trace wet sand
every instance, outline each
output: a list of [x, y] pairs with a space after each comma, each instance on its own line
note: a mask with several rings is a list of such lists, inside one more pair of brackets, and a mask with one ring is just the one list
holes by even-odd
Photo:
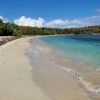
[[50, 50], [46, 48], [42, 47], [42, 45], [37, 42], [32, 42], [31, 49], [29, 49], [28, 54], [28, 55], [31, 59], [31, 62], [33, 66], [32, 68], [33, 70], [32, 69], [33, 76], [33, 80], [47, 96], [51, 98], [51, 100], [88, 100], [88, 98], [86, 94], [84, 93], [83, 92], [81, 88], [80, 87], [80, 86], [76, 80], [73, 75], [70, 74], [70, 72], [66, 72], [66, 71], [62, 69], [62, 66], [56, 64], [52, 61], [50, 60], [46, 54], [50, 52]]
[[[83, 93], [78, 83], [70, 73], [65, 71], [64, 70], [60, 68], [60, 66], [51, 61], [45, 53], [43, 48], [37, 47], [36, 44], [32, 44], [31, 46], [29, 41], [31, 38], [27, 37], [29, 38], [23, 38], [16, 40], [15, 40], [0, 47], [0, 100], [88, 100], [88, 99], [87, 95]], [[32, 45], [32, 49], [28, 49], [31, 47]], [[26, 53], [27, 51], [27, 55]]]
[[[100, 85], [99, 82], [100, 82], [99, 79], [100, 81], [99, 77], [100, 73], [98, 71], [98, 73], [96, 72], [94, 76], [94, 73], [91, 77], [91, 73], [93, 73], [97, 70], [90, 67], [89, 69], [89, 65], [85, 64], [87, 65], [85, 65], [82, 63], [78, 61], [74, 61], [71, 59], [67, 59], [58, 54], [60, 52], [55, 52], [55, 50], [51, 49], [53, 48], [48, 47], [48, 45], [44, 43], [39, 40], [37, 40], [33, 42], [34, 46], [41, 51], [42, 51], [43, 54], [45, 52], [46, 55], [48, 55], [50, 61], [51, 61], [57, 65], [61, 65], [58, 67], [64, 70], [68, 73], [69, 72], [74, 76], [74, 80], [75, 78], [81, 86], [81, 87], [86, 94], [87, 94], [90, 99], [88, 100], [98, 100], [98, 97], [100, 100], [100, 94], [99, 90], [100, 92], [99, 85]], [[88, 66], [86, 67], [83, 66]], [[84, 75], [83, 73], [84, 71]]]

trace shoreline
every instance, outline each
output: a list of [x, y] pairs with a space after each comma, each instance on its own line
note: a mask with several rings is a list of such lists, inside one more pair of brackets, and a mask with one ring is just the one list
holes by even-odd
[[[91, 82], [89, 82], [83, 79], [83, 77], [80, 75], [80, 72], [77, 72], [73, 70], [73, 68], [70, 69], [70, 68], [65, 67], [62, 65], [60, 66], [64, 70], [71, 73], [71, 74], [74, 74], [76, 80], [77, 79], [77, 81], [82, 85], [83, 88], [85, 88], [85, 91], [88, 92], [90, 96], [97, 96], [100, 97], [100, 88], [98, 88], [98, 89], [94, 88], [94, 85]], [[45, 46], [45, 43], [41, 43], [39, 45], [42, 45], [42, 46], [40, 46], [40, 48], [39, 49], [44, 52], [47, 53], [48, 56], [50, 56], [52, 62], [52, 61], [59, 65], [59, 64], [54, 61], [54, 59], [51, 58], [51, 56], [54, 57], [54, 55], [51, 55], [52, 53], [55, 54], [54, 50], [50, 50], [50, 48]], [[41, 41], [42, 42], [42, 41]], [[39, 47], [39, 46], [38, 47]], [[49, 54], [50, 54], [50, 55]], [[58, 57], [59, 57], [59, 56]], [[56, 59], [56, 58], [55, 58]]]
[[[23, 78], [27, 77], [27, 80], [29, 80], [29, 82], [27, 82], [25, 81], [25, 84], [23, 83], [24, 84], [24, 87], [26, 83], [28, 84], [25, 86], [28, 87], [29, 90], [27, 91], [26, 93], [28, 93], [28, 91], [30, 92], [30, 100], [31, 100], [31, 98], [38, 98], [38, 100], [42, 100], [39, 98], [42, 97], [44, 100], [50, 100], [49, 97], [43, 92], [42, 89], [40, 89], [40, 87], [35, 83], [35, 81], [31, 79], [31, 75], [32, 73], [31, 72], [32, 72], [32, 66], [33, 64], [37, 64], [34, 62], [32, 65], [30, 65], [30, 58], [29, 57], [27, 57], [26, 52], [28, 48], [30, 48], [31, 45], [30, 45], [30, 42], [33, 38], [38, 38], [42, 36], [24, 37], [24, 38], [21, 38], [16, 40], [13, 40], [13, 41], [9, 42], [1, 46], [0, 48], [0, 59], [3, 59], [0, 61], [0, 66], [2, 66], [2, 67], [0, 67], [0, 73], [1, 71], [4, 71], [4, 73], [3, 72], [0, 74], [2, 76], [2, 73], [3, 73], [4, 76], [4, 79], [2, 79], [0, 78], [0, 81], [2, 81], [3, 83], [4, 79], [9, 79], [11, 76], [7, 78], [7, 76], [5, 77], [5, 75], [4, 74], [7, 74], [5, 73], [5, 69], [7, 72], [8, 73], [8, 70], [10, 72], [10, 75], [15, 75], [14, 77], [16, 77], [18, 81], [20, 82], [21, 80], [19, 80], [21, 77], [18, 75], [19, 74], [19, 71], [20, 69], [23, 69], [20, 71], [20, 75], [24, 74], [24, 76], [22, 76], [22, 80]], [[24, 92], [23, 90], [21, 90], [22, 89], [21, 87], [19, 88], [19, 86], [17, 86], [17, 84], [16, 83], [13, 83], [16, 84], [14, 88], [18, 87], [18, 90], [15, 89], [15, 90], [13, 90], [13, 87], [11, 93], [14, 94], [13, 98], [9, 100], [17, 100], [18, 98], [16, 96], [18, 96], [20, 98], [19, 96], [21, 96], [22, 98], [21, 100], [25, 100], [23, 98], [25, 98], [26, 97], [28, 100], [29, 98], [27, 98], [27, 97], [29, 97], [28, 94], [26, 94], [26, 96], [24, 97], [24, 94], [23, 94]], [[38, 55], [42, 51], [43, 53], [49, 53], [51, 51], [48, 48], [43, 48], [43, 45], [39, 46], [40, 45], [34, 44], [35, 47], [37, 45], [38, 48], [37, 48], [37, 50], [41, 50], [39, 52], [37, 52], [37, 54], [36, 54], [37, 57]], [[0, 96], [2, 96], [1, 93], [4, 87], [3, 87], [6, 83], [5, 84], [2, 84], [0, 83], [0, 87], [2, 87], [0, 92]], [[14, 60], [14, 62], [12, 63], [12, 60], [11, 60], [12, 57], [13, 59], [18, 59], [18, 62], [17, 62]], [[18, 64], [19, 68], [17, 69], [18, 72], [16, 73], [16, 70], [15, 70], [17, 67], [15, 64]], [[17, 93], [20, 90], [20, 91], [23, 91], [23, 93], [21, 93], [22, 94], [22, 96]], [[70, 72], [72, 70], [66, 68], [67, 69], [67, 72]], [[12, 81], [11, 84], [15, 81], [17, 82], [15, 78], [13, 82], [12, 79], [10, 81]], [[10, 93], [8, 93], [9, 95], [6, 94], [9, 99], [9, 95], [11, 96], [11, 94]], [[36, 97], [35, 97], [35, 95], [34, 96], [32, 96], [34, 94], [34, 92], [36, 92]], [[34, 92], [33, 92], [33, 90], [32, 90], [33, 88], [32, 87], [34, 87], [35, 89]], [[22, 66], [21, 65], [25, 64], [26, 67]], [[37, 97], [38, 94], [39, 92], [40, 97]], [[14, 70], [12, 66], [14, 66], [15, 68]], [[15, 73], [12, 72], [12, 68]], [[28, 77], [25, 75], [27, 73]], [[77, 72], [78, 78], [79, 78], [79, 76]], [[5, 99], [3, 99], [1, 98], [1, 100], [5, 100]], [[27, 69], [27, 66], [28, 66], [29, 69]], [[9, 83], [9, 86], [10, 84], [8, 80], [7, 81]], [[41, 57], [39, 59], [43, 59]], [[27, 85], [32, 84], [30, 86]], [[6, 98], [6, 100], [8, 99], [5, 97], [4, 98]], [[33, 52], [35, 49], [33, 49]], [[26, 64], [25, 64], [25, 61], [26, 61]], [[26, 72], [25, 69], [27, 69]], [[25, 71], [25, 74], [24, 74], [24, 71]], [[16, 75], [19, 77], [16, 77]], [[81, 80], [83, 82], [82, 78]], [[86, 83], [85, 85], [88, 84]], [[10, 53], [8, 54], [8, 52]], [[46, 54], [45, 56], [47, 56]], [[22, 58], [23, 60], [21, 60]], [[4, 60], [3, 62], [2, 60]], [[7, 67], [8, 65], [9, 67]], [[8, 68], [10, 68], [10, 70]], [[27, 72], [27, 70], [29, 71]], [[10, 87], [12, 87], [11, 85]], [[82, 92], [81, 90], [80, 92]], [[17, 95], [15, 96], [15, 94]], [[63, 68], [62, 66], [61, 67]], [[9, 76], [9, 73], [8, 76]], [[70, 79], [70, 78], [67, 78]], [[26, 89], [27, 90], [26, 88], [24, 90]], [[37, 99], [34, 99], [37, 100]], [[21, 43], [21, 42], [23, 42]], [[20, 50], [19, 49], [20, 48]], [[22, 57], [20, 58], [20, 57]], [[27, 59], [25, 60], [25, 59]], [[21, 61], [23, 61], [21, 62]], [[23, 63], [21, 64], [21, 63]], [[3, 67], [5, 67], [3, 68]], [[9, 91], [7, 90], [7, 91]], [[12, 91], [14, 91], [12, 92]], [[15, 92], [13, 93], [13, 92]], [[83, 96], [83, 97], [85, 97]], [[86, 99], [86, 100], [88, 100]], [[8, 54], [8, 55], [7, 54]], [[14, 57], [14, 58], [13, 57]], [[10, 59], [9, 58], [10, 58]], [[20, 60], [21, 60], [21, 61]], [[41, 61], [40, 62], [41, 62]], [[49, 62], [48, 62], [49, 63]], [[27, 64], [28, 64], [28, 65]], [[43, 64], [42, 64], [43, 65]], [[27, 65], [27, 66], [26, 65]], [[55, 66], [55, 65], [54, 65]], [[5, 66], [6, 66], [6, 67]], [[7, 68], [7, 69], [6, 69]], [[21, 72], [22, 71], [22, 72]], [[11, 73], [12, 72], [12, 73]], [[22, 73], [23, 72], [23, 73]], [[15, 74], [16, 73], [16, 74]], [[22, 73], [22, 74], [21, 74]], [[24, 82], [24, 81], [23, 81]], [[20, 85], [20, 84], [19, 84]], [[23, 87], [23, 86], [22, 86]], [[79, 88], [79, 87], [78, 88]], [[20, 88], [21, 88], [21, 89]], [[31, 88], [32, 88], [32, 89]], [[31, 90], [31, 91], [30, 91]], [[17, 91], [17, 92], [16, 92]], [[37, 91], [37, 92], [36, 92]], [[33, 93], [33, 94], [32, 94]], [[15, 96], [15, 97], [14, 97]], [[16, 97], [16, 98], [15, 98]], [[33, 99], [32, 99], [33, 100]], [[73, 99], [74, 100], [74, 99]], [[85, 99], [84, 99], [85, 100]], [[99, 100], [99, 99], [98, 100]]]
[[[30, 47], [31, 49], [29, 49], [29, 51], [28, 51], [28, 55], [30, 57], [31, 60], [31, 63], [33, 67], [33, 76], [34, 78], [33, 78], [33, 81], [35, 79], [37, 85], [38, 84], [39, 87], [42, 88], [43, 91], [45, 92], [47, 95], [50, 95], [51, 98], [52, 96], [56, 98], [55, 100], [63, 100], [63, 99], [61, 99], [61, 97], [59, 97], [60, 95], [62, 95], [62, 94], [59, 94], [59, 95], [57, 94], [54, 95], [54, 94], [50, 93], [49, 92], [53, 92], [53, 91], [56, 91], [55, 93], [63, 92], [63, 91], [67, 91], [63, 93], [63, 96], [65, 95], [66, 97], [62, 97], [62, 98], [64, 98], [64, 100], [65, 100], [69, 98], [69, 100], [75, 100], [75, 98], [77, 98], [77, 100], [81, 100], [79, 99], [80, 98], [80, 96], [85, 95], [83, 96], [84, 99], [83, 100], [85, 100], [84, 96], [86, 96], [88, 99], [87, 94], [83, 93], [80, 88], [80, 86], [78, 85], [77, 81], [73, 78], [73, 75], [68, 72], [66, 72], [66, 71], [62, 70], [62, 68], [58, 67], [59, 65], [54, 63], [53, 61], [50, 60], [50, 58], [48, 57], [47, 53], [49, 53], [50, 50], [48, 48], [44, 48], [42, 47], [43, 45], [42, 44], [38, 45], [39, 42], [36, 40], [35, 42], [34, 39], [31, 39], [30, 43], [31, 42], [31, 47]], [[61, 80], [60, 79], [58, 83], [56, 79], [59, 79], [62, 76], [63, 73], [63, 77], [65, 77], [65, 79], [63, 80], [62, 83], [61, 83], [61, 81], [63, 78]], [[59, 72], [59, 75], [56, 76], [56, 71], [55, 70], [60, 70], [61, 72]], [[72, 94], [74, 93], [74, 95], [69, 94], [69, 95], [64, 93], [68, 93], [68, 91], [71, 91]], [[60, 87], [60, 85], [59, 84], [63, 84], [61, 86], [65, 87], [65, 89], [63, 90], [63, 88], [62, 87]], [[54, 86], [51, 87], [51, 84], [53, 85], [53, 84], [56, 84], [56, 86], [55, 87]], [[50, 90], [54, 89], [53, 91], [50, 91], [48, 92], [48, 88]], [[40, 80], [42, 79], [43, 82], [42, 84]], [[51, 81], [49, 79], [51, 79], [52, 76], [52, 80]], [[59, 90], [59, 88], [62, 88], [62, 89]], [[53, 80], [53, 78], [57, 78]], [[67, 82], [65, 86], [65, 82]], [[75, 93], [76, 93], [76, 97], [75, 97]], [[40, 68], [43, 67], [43, 69]], [[64, 72], [66, 75], [64, 75]], [[46, 84], [44, 83], [46, 81]], [[67, 86], [67, 84], [70, 84]], [[74, 89], [74, 88], [77, 88], [77, 89]], [[78, 95], [77, 95], [77, 93], [79, 93]], [[79, 94], [81, 93], [82, 95]], [[50, 72], [52, 70], [52, 72]], [[55, 72], [53, 72], [54, 70]], [[38, 76], [38, 74], [40, 75]], [[48, 77], [47, 79], [46, 77]], [[73, 84], [72, 86], [71, 84]], [[58, 87], [57, 89], [56, 87]], [[54, 88], [56, 88], [55, 90]], [[69, 88], [71, 89], [69, 90]], [[58, 95], [58, 97], [56, 97]], [[39, 63], [36, 63], [39, 62]], [[49, 72], [48, 69], [49, 69]], [[61, 75], [61, 76], [58, 76]], [[46, 76], [46, 77], [43, 77]], [[32, 45], [34, 45], [32, 46]], [[33, 46], [35, 46], [33, 47]], [[34, 65], [36, 65], [34, 66]], [[50, 67], [52, 67], [50, 68]], [[53, 75], [55, 75], [53, 76]], [[65, 81], [63, 82], [63, 81]], [[52, 82], [54, 82], [52, 83]], [[66, 88], [68, 88], [66, 89]], [[79, 92], [80, 91], [80, 93]], [[77, 97], [77, 96], [79, 96]], [[67, 98], [67, 97], [69, 97]], [[33, 40], [33, 41], [32, 40]], [[47, 71], [46, 70], [47, 70]], [[46, 72], [45, 71], [46, 71]], [[57, 71], [58, 72], [58, 71]], [[52, 73], [52, 74], [51, 74]], [[50, 75], [49, 75], [50, 74]], [[48, 76], [49, 76], [49, 77]], [[55, 76], [56, 76], [56, 77]], [[41, 78], [40, 77], [41, 77]], [[46, 79], [45, 78], [46, 78]], [[69, 80], [69, 81], [68, 81]], [[72, 82], [73, 81], [73, 82]], [[45, 85], [44, 84], [45, 84]], [[58, 84], [58, 85], [57, 85]], [[50, 88], [50, 89], [49, 88]], [[57, 91], [56, 90], [57, 90]], [[63, 91], [62, 90], [63, 90]], [[52, 95], [51, 95], [52, 94]], [[74, 98], [74, 99], [73, 98]], [[54, 99], [53, 99], [54, 100]], [[81, 99], [82, 100], [82, 99]], [[87, 100], [87, 99], [86, 100]]]
[[41, 100], [41, 97], [44, 100], [49, 100], [49, 99], [43, 92], [34, 82], [31, 77], [32, 77], [32, 72], [31, 74], [32, 68], [32, 67], [30, 63], [30, 59], [25, 55], [26, 51], [29, 47], [30, 45], [29, 40], [35, 37], [31, 37], [29, 38], [22, 38], [15, 40], [12, 41], [5, 44], [1, 46], [0, 47], [0, 78], [0, 100], [31, 100]]
[[[69, 98], [69, 100], [76, 100], [73, 98], [77, 98], [77, 100], [81, 100], [78, 98], [82, 98], [82, 100], [87, 100], [87, 96], [83, 95], [83, 94], [80, 90], [76, 82], [71, 78], [69, 74], [65, 72], [66, 75], [69, 75], [65, 77], [65, 74], [63, 77], [63, 71], [60, 69], [56, 68], [57, 65], [53, 64], [49, 59], [45, 62], [45, 57], [48, 57], [46, 56], [44, 51], [44, 60], [43, 57], [41, 55], [41, 51], [35, 51], [35, 49], [33, 49], [33, 52], [36, 53], [36, 57], [39, 57], [39, 59], [37, 59], [35, 58], [34, 61], [37, 61], [33, 63], [33, 68], [32, 66], [30, 60], [30, 59], [26, 54], [27, 51], [30, 47], [30, 40], [33, 38], [38, 38], [36, 37], [28, 37], [30, 38], [25, 37], [27, 38], [22, 38], [9, 42], [5, 44], [0, 47], [0, 68], [0, 100], [29, 100], [27, 99], [34, 100], [32, 99], [37, 100], [66, 100], [66, 98]], [[40, 72], [37, 74], [33, 73], [33, 69], [36, 67], [34, 66], [41, 67], [47, 67], [43, 65], [45, 65], [46, 62], [48, 69], [51, 66], [56, 70], [60, 71], [62, 74], [58, 73], [58, 71], [55, 75], [55, 71], [54, 74], [54, 76], [52, 76], [53, 74], [50, 74], [50, 76], [48, 76], [44, 82], [48, 87], [46, 89], [45, 86], [44, 87], [40, 87], [43, 82], [42, 78], [40, 76]], [[36, 80], [38, 79], [38, 77], [41, 84], [39, 85]], [[72, 82], [67, 82], [66, 77], [69, 80], [74, 81]], [[52, 81], [52, 79], [56, 75], [57, 73], [57, 77]], [[59, 74], [62, 76], [61, 80], [59, 78]], [[58, 77], [57, 81], [59, 82], [57, 84], [56, 79], [56, 78]], [[66, 84], [60, 81], [62, 80], [62, 81], [66, 82]], [[65, 87], [68, 94], [66, 94], [65, 89]], [[35, 74], [37, 78], [32, 77], [34, 76]], [[50, 83], [51, 86], [49, 90], [49, 85]], [[41, 71], [45, 71], [45, 68], [44, 70], [40, 69]], [[39, 61], [41, 64], [38, 63], [38, 60], [40, 60]], [[69, 85], [71, 89], [72, 87], [71, 91], [69, 88]], [[54, 85], [53, 87], [51, 84], [55, 84]], [[53, 95], [57, 93], [58, 95]], [[48, 74], [46, 71], [45, 74]], [[53, 77], [52, 78], [50, 78], [49, 80], [49, 77]], [[57, 86], [58, 86], [58, 88], [54, 87]], [[75, 88], [73, 90], [72, 86], [73, 87]], [[50, 90], [51, 88], [54, 90]], [[44, 78], [46, 77], [44, 76], [43, 76]], [[55, 82], [55, 83], [53, 82], [54, 80]], [[67, 85], [69, 83], [68, 87]], [[61, 90], [64, 89], [64, 91]], [[41, 62], [43, 61], [44, 63]], [[47, 89], [46, 91], [44, 90]], [[72, 94], [69, 93], [71, 92]], [[48, 83], [46, 82], [50, 82]], [[64, 86], [62, 85], [64, 84]], [[60, 88], [59, 86], [60, 84]], [[73, 85], [70, 85], [71, 84]], [[57, 89], [54, 89], [55, 88]], [[63, 80], [62, 79], [63, 78]]]

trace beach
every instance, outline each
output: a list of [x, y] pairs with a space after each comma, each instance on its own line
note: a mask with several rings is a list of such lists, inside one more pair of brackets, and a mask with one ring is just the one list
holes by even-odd
[[53, 61], [51, 61], [45, 52], [49, 53], [48, 52], [51, 50], [42, 47], [42, 46], [38, 45], [38, 43], [34, 42], [32, 43], [34, 44], [30, 44], [30, 40], [33, 38], [38, 38], [36, 37], [27, 37], [23, 38], [17, 39], [6, 44], [0, 47], [0, 100], [89, 100], [89, 99], [88, 95], [83, 92], [79, 84], [72, 74], [70, 74], [70, 72], [63, 70], [60, 65], [55, 64]]
[[12, 36], [0, 36], [0, 47], [2, 45], [15, 39], [18, 39], [16, 37]]

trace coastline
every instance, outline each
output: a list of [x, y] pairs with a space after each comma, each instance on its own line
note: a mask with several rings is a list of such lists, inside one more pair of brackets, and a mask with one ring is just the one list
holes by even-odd
[[50, 59], [47, 53], [50, 53], [51, 50], [50, 49], [45, 47], [44, 49], [44, 46], [40, 43], [39, 42], [39, 41], [33, 39], [29, 42], [31, 42], [31, 46], [29, 50], [28, 51], [28, 56], [30, 57], [32, 66], [33, 66], [33, 81], [35, 81], [35, 82], [44, 92], [46, 94], [54, 100], [67, 100], [65, 99], [72, 100], [88, 100], [88, 98], [87, 94], [86, 94], [81, 90], [79, 85], [76, 80], [73, 76], [73, 75], [68, 72], [66, 72], [66, 71], [62, 69], [62, 65], [60, 68], [59, 66], [61, 65], [56, 64], [52, 61]]
[[30, 38], [19, 38], [21, 39], [14, 40], [5, 44], [0, 47], [0, 100], [31, 100], [41, 100], [41, 99], [45, 100], [49, 100], [49, 99], [42, 91], [34, 82], [31, 77], [32, 77], [32, 71], [31, 73], [32, 67], [30, 63], [30, 59], [25, 55], [27, 49], [29, 48], [30, 44], [29, 42]]
[[[65, 92], [62, 94], [63, 92], [57, 91], [61, 94], [60, 95], [54, 95], [52, 89], [51, 92], [48, 86], [47, 89], [47, 93], [50, 93], [50, 95], [46, 94], [43, 88], [37, 84], [36, 80], [33, 78], [34, 72], [33, 74], [33, 70], [38, 61], [39, 60], [35, 59], [36, 63], [35, 61], [32, 65], [30, 59], [26, 54], [27, 49], [31, 48], [30, 47], [30, 40], [33, 38], [37, 38], [35, 37], [28, 37], [24, 38], [21, 38], [10, 42], [5, 44], [0, 47], [0, 68], [0, 100], [21, 100], [28, 100], [26, 99], [34, 100], [32, 99], [39, 100], [60, 100], [67, 100], [65, 99], [69, 98], [69, 100], [75, 100], [75, 98], [78, 100], [80, 100], [79, 98], [83, 98], [81, 100], [88, 100], [86, 95], [84, 95], [80, 89], [80, 88], [77, 83], [70, 74], [65, 72], [66, 76], [63, 76], [66, 77], [62, 80], [69, 83], [69, 86], [67, 83], [65, 84], [64, 85], [66, 89], [66, 90], [63, 88], [63, 83], [64, 82], [61, 82], [58, 76], [58, 83], [54, 83], [54, 84], [58, 84], [58, 87], [55, 91], [58, 89], [62, 88], [61, 90], [64, 89], [64, 92], [65, 91], [67, 91], [68, 94]], [[51, 68], [57, 69], [54, 71], [58, 70], [61, 71], [61, 69], [56, 68], [57, 65], [53, 63], [49, 60], [48, 59], [47, 66], [49, 69], [49, 66], [54, 66]], [[38, 55], [40, 60], [40, 62], [41, 62], [45, 62], [45, 58], [44, 60], [42, 56], [39, 56], [42, 52], [41, 52], [38, 48], [39, 52], [36, 52], [34, 48], [33, 50], [36, 54], [36, 58]], [[38, 74], [36, 75], [40, 77], [38, 77], [41, 84], [42, 84], [43, 80], [42, 82], [40, 75]], [[59, 80], [61, 83], [61, 87], [59, 88]], [[52, 87], [51, 87], [53, 90], [56, 85], [54, 85], [54, 88], [51, 84]], [[43, 68], [44, 64], [44, 63], [42, 63], [41, 65]], [[52, 77], [51, 80], [48, 80], [49, 81], [47, 82], [52, 82], [52, 81]], [[49, 79], [50, 76], [52, 76], [52, 73], [51, 75], [46, 79]], [[56, 81], [56, 77], [55, 76], [55, 80], [53, 80], [54, 81]], [[70, 81], [68, 81], [64, 79], [68, 79]], [[45, 53], [44, 51], [44, 57], [45, 55], [46, 57]], [[39, 67], [40, 67], [40, 65], [36, 65]], [[63, 74], [62, 72], [61, 77], [62, 77]], [[44, 50], [42, 47], [41, 50]], [[41, 61], [41, 58], [43, 60]], [[60, 98], [57, 97], [61, 96], [60, 97]], [[47, 84], [46, 82], [45, 84]], [[69, 87], [70, 85], [70, 89]], [[57, 99], [54, 99], [55, 98]]]
[[[100, 88], [97, 88], [93, 85], [95, 84], [90, 83], [92, 82], [87, 81], [83, 78], [84, 77], [79, 74], [81, 73], [74, 70], [72, 69], [74, 68], [69, 68], [68, 66], [66, 67], [61, 64], [60, 64], [59, 60], [64, 59], [62, 58], [57, 61], [57, 59], [61, 57], [62, 56], [56, 55], [56, 54], [54, 50], [53, 49], [46, 46], [45, 47], [46, 44], [41, 41], [39, 41], [43, 43], [38, 43], [37, 46], [37, 48], [41, 50], [41, 51], [46, 53], [49, 57], [51, 60], [52, 61], [57, 64], [62, 66], [59, 67], [66, 71], [72, 73], [70, 74], [74, 75], [74, 77], [79, 83], [79, 85], [80, 83], [83, 89], [84, 87], [84, 91], [91, 97], [94, 98], [95, 97], [100, 99]], [[68, 65], [68, 61], [66, 64]]]

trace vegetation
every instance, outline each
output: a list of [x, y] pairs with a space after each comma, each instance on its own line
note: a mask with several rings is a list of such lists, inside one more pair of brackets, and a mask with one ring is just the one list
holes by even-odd
[[10, 23], [4, 23], [0, 21], [0, 36], [18, 36], [18, 37], [22, 35], [18, 26], [14, 24]]
[[3, 24], [3, 22], [0, 18], [0, 24]]
[[48, 28], [44, 27], [40, 28], [36, 27], [32, 27], [18, 26], [12, 23], [3, 23], [3, 22], [0, 18], [0, 36], [15, 36], [19, 37], [23, 35], [49, 35], [64, 34], [92, 34], [97, 33], [95, 34], [100, 34], [100, 25], [98, 26], [91, 26], [79, 28], [67, 28], [63, 29], [57, 28]]

